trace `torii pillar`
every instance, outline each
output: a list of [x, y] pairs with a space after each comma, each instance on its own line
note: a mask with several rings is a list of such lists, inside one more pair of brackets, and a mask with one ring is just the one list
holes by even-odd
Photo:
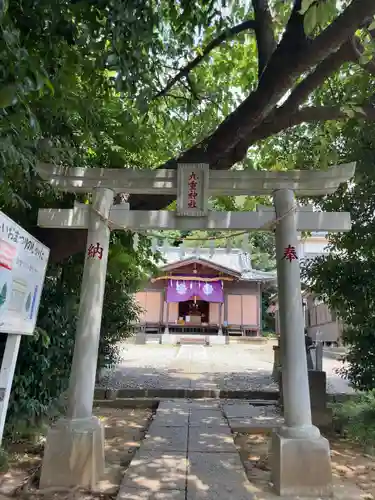
[[328, 497], [333, 495], [332, 477], [329, 442], [312, 423], [311, 408], [304, 335], [304, 319], [301, 304], [301, 290], [300, 265], [297, 254], [298, 238], [294, 192], [289, 189], [280, 189], [273, 193], [277, 224], [275, 230], [279, 305], [282, 378], [285, 425], [272, 435], [272, 481], [279, 496]]
[[110, 233], [108, 219], [114, 198], [113, 190], [106, 188], [96, 188], [93, 192], [93, 199], [89, 214], [87, 227], [88, 231], [84, 271], [83, 275], [73, 358], [69, 386], [67, 416], [58, 421], [49, 431], [46, 442], [40, 480], [40, 488], [57, 487], [74, 487], [78, 485], [92, 489], [104, 474], [104, 429], [99, 419], [92, 414], [102, 313], [106, 276]]

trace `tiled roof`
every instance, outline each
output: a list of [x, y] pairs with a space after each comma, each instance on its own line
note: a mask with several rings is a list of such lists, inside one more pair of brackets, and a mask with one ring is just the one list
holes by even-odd
[[251, 281], [274, 281], [277, 273], [254, 270], [251, 264], [251, 258], [250, 254], [240, 249], [231, 249], [228, 253], [227, 249], [221, 248], [215, 248], [214, 254], [211, 256], [211, 249], [205, 248], [185, 248], [170, 247], [166, 248], [158, 248], [166, 262], [161, 266], [164, 267], [192, 260], [210, 263], [238, 274], [242, 280]]

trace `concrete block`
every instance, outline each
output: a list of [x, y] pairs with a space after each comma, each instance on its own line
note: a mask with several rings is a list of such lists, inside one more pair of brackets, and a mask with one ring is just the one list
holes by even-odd
[[173, 490], [156, 491], [144, 489], [124, 488], [121, 487], [116, 500], [185, 500], [185, 491], [177, 490], [171, 491]]
[[232, 435], [228, 427], [190, 427], [189, 432], [189, 452], [220, 453], [224, 452], [233, 453], [237, 452], [234, 444]]
[[60, 419], [48, 432], [41, 471], [40, 488], [59, 487], [68, 487], [81, 486], [85, 488], [93, 489], [104, 473], [104, 430], [99, 418], [93, 417], [89, 419]]
[[173, 452], [179, 451], [186, 452], [187, 448], [188, 431], [188, 427], [162, 427], [152, 426], [146, 436], [146, 438], [143, 444], [143, 449], [148, 451]]
[[[322, 371], [309, 370], [308, 373], [310, 396], [311, 405], [312, 413], [315, 410], [325, 410], [327, 406], [328, 399], [326, 387], [326, 373]], [[283, 405], [282, 382], [280, 376], [280, 401]], [[312, 422], [319, 427], [319, 424]]]
[[333, 423], [333, 409], [328, 407], [323, 409], [316, 408], [312, 408], [312, 421], [313, 425], [317, 426], [321, 431], [327, 431], [332, 429]]
[[327, 383], [326, 378], [326, 372], [322, 371], [309, 370], [308, 374], [311, 403], [311, 408], [326, 408], [327, 401], [326, 386]]
[[146, 344], [146, 333], [143, 331], [138, 331], [135, 337], [135, 344], [137, 345], [141, 345]]
[[100, 480], [91, 491], [94, 495], [113, 495], [117, 493], [122, 480], [123, 472], [123, 467], [118, 464], [112, 464], [108, 467], [106, 467], [104, 474]]
[[222, 499], [248, 500], [252, 498], [249, 490], [250, 486], [238, 453], [219, 453], [215, 454], [207, 453], [189, 453], [189, 466], [187, 496], [187, 500], [217, 500]]
[[271, 477], [276, 493], [281, 496], [322, 497], [331, 497], [333, 494], [333, 487], [330, 454], [330, 450], [328, 440], [321, 436], [318, 438], [286, 438], [275, 432], [272, 436], [272, 456]]
[[186, 485], [187, 463], [186, 452], [174, 452], [169, 453], [157, 452], [151, 452], [142, 450], [136, 454], [124, 476], [121, 484], [121, 488], [136, 488], [147, 489], [155, 491], [164, 490], [181, 490], [185, 491]]

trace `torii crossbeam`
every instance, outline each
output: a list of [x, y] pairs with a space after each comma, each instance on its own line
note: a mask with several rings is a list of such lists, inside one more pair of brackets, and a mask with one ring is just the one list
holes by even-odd
[[[210, 171], [207, 164], [181, 164], [177, 170], [81, 169], [39, 165], [39, 175], [58, 189], [75, 192], [93, 192], [92, 206], [77, 204], [71, 209], [43, 209], [39, 211], [38, 224], [43, 227], [88, 229], [88, 237], [75, 346], [70, 383], [68, 417], [57, 423], [48, 436], [40, 482], [42, 487], [80, 485], [88, 488], [97, 481], [104, 468], [102, 426], [92, 415], [98, 349], [110, 233], [110, 229], [128, 229], [143, 231], [155, 229], [208, 230], [275, 230], [278, 285], [279, 290], [283, 393], [285, 425], [273, 437], [273, 484], [280, 495], [310, 496], [313, 490], [323, 497], [332, 493], [332, 478], [328, 442], [312, 424], [301, 298], [300, 267], [297, 253], [298, 243], [298, 231], [349, 231], [351, 226], [349, 213], [315, 212], [311, 206], [297, 207], [294, 196], [312, 197], [333, 193], [341, 183], [346, 182], [354, 175], [355, 163], [333, 167], [324, 171], [299, 170], [283, 172], [248, 171]], [[274, 208], [260, 206], [256, 212], [209, 212], [207, 203], [209, 196], [216, 195], [269, 195], [273, 197]], [[131, 211], [128, 205], [113, 206], [114, 194], [120, 192], [135, 194], [158, 194], [177, 195], [177, 211]], [[309, 472], [309, 481], [293, 471], [301, 462]]]

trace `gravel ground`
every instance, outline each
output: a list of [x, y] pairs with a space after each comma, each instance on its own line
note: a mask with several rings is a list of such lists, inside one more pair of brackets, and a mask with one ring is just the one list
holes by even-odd
[[[121, 349], [122, 362], [112, 372], [103, 377], [101, 385], [113, 388], [146, 389], [162, 389], [178, 388], [240, 390], [258, 390], [277, 391], [277, 386], [271, 378], [273, 363], [273, 356], [272, 345], [252, 346], [245, 345], [213, 346], [209, 347], [185, 345], [181, 347], [157, 345], [142, 345], [122, 344]], [[329, 393], [347, 393], [352, 391], [347, 382], [334, 372], [342, 365], [339, 360], [324, 358], [323, 367], [327, 373], [327, 389]]]

